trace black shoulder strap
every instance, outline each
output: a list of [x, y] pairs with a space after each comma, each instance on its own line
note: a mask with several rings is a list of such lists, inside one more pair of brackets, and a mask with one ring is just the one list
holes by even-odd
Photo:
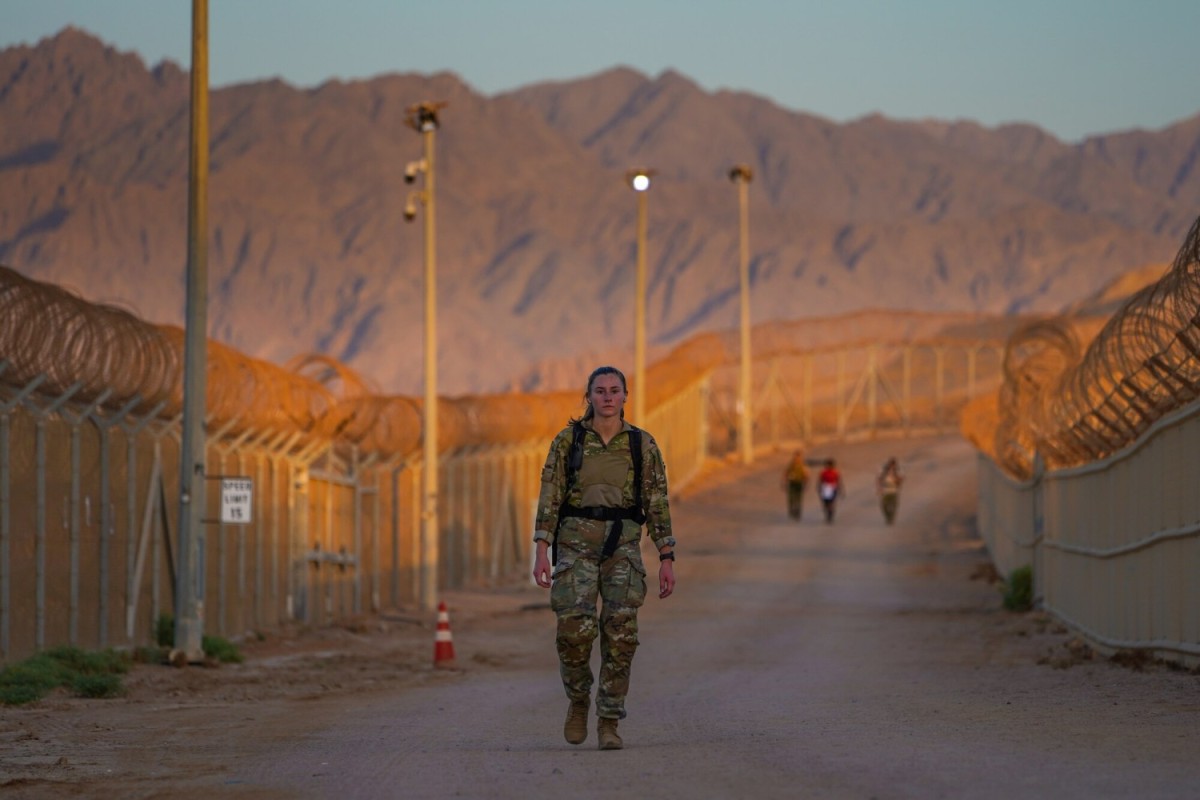
[[630, 438], [630, 446], [633, 470], [633, 496], [635, 513], [643, 513], [643, 518], [639, 521], [644, 521], [642, 478], [643, 472], [642, 445], [642, 430], [631, 425]]
[[569, 493], [576, 480], [582, 465], [584, 439], [586, 431], [581, 422], [576, 421], [572, 425], [573, 430], [572, 443], [569, 453], [566, 471], [566, 489]]
[[[572, 425], [572, 443], [568, 453], [566, 468], [566, 481], [558, 517], [558, 525], [560, 528], [569, 504], [568, 500], [569, 494], [575, 483], [582, 465], [584, 438], [586, 434], [586, 430], [580, 421], [574, 421]], [[557, 527], [552, 541], [551, 556], [553, 565], [557, 565]]]

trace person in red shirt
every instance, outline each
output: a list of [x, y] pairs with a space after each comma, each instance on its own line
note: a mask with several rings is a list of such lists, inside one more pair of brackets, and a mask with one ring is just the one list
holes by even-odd
[[846, 494], [840, 473], [836, 468], [835, 460], [830, 458], [825, 461], [825, 465], [818, 478], [818, 491], [824, 512], [826, 523], [832, 523], [834, 517], [836, 500]]

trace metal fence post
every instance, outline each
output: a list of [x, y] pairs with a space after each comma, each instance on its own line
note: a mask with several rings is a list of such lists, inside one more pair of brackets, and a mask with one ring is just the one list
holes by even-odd
[[83, 383], [77, 381], [45, 408], [38, 408], [30, 404], [26, 404], [35, 417], [35, 502], [36, 506], [35, 539], [35, 604], [36, 648], [43, 651], [46, 646], [45, 628], [46, 624], [46, 557], [47, 553], [46, 470], [46, 423], [49, 417], [58, 412], [82, 387]]
[[913, 349], [911, 345], [906, 345], [903, 354], [903, 409], [905, 434], [911, 435], [912, 411], [911, 399], [912, 377], [912, 355]]
[[935, 350], [936, 368], [935, 409], [936, 430], [940, 433], [944, 426], [944, 401], [945, 379], [944, 363], [945, 359], [945, 348], [938, 346]]
[[[112, 393], [112, 389], [106, 389], [79, 413], [71, 413], [62, 408], [59, 415], [70, 425], [70, 484], [68, 532], [69, 536], [69, 568], [68, 641], [73, 646], [79, 645], [79, 625], [81, 582], [81, 496], [82, 492], [81, 469], [81, 426], [92, 416], [95, 411]], [[102, 481], [106, 481], [107, 459], [102, 440]], [[102, 582], [101, 589], [102, 597], [106, 587]]]
[[[138, 514], [138, 439], [144, 430], [161, 412], [166, 402], [156, 404], [140, 421], [128, 425], [122, 420], [118, 424], [125, 436], [125, 609], [133, 607], [133, 571], [137, 564], [136, 555], [137, 542], [136, 529]], [[133, 628], [126, 624], [126, 643], [133, 643]], [[151, 504], [151, 493], [146, 493], [146, 506]]]
[[867, 378], [868, 400], [868, 428], [873, 439], [877, 434], [878, 388], [879, 379], [878, 347], [873, 344], [868, 350]]
[[110, 471], [111, 451], [110, 432], [115, 422], [128, 413], [140, 398], [136, 396], [109, 420], [92, 414], [91, 418], [98, 431], [99, 437], [100, 481], [98, 503], [100, 507], [98, 543], [99, 578], [98, 605], [98, 642], [100, 647], [109, 647], [108, 628], [110, 585], [110, 541], [114, 531], [113, 511], [111, 501], [111, 480]]

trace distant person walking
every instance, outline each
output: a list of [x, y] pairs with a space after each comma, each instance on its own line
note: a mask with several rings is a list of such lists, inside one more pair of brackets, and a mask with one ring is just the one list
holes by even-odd
[[569, 702], [563, 735], [571, 745], [585, 742], [594, 676], [590, 664], [593, 641], [600, 635], [600, 672], [596, 700], [598, 744], [601, 750], [622, 749], [623, 743], [617, 732], [618, 720], [624, 718], [632, 658], [639, 643], [637, 613], [646, 595], [646, 572], [639, 547], [644, 523], [659, 555], [659, 598], [670, 597], [676, 584], [673, 567], [675, 557], [664, 459], [653, 437], [623, 420], [627, 391], [625, 376], [614, 367], [599, 367], [590, 374], [585, 394], [586, 412], [553, 438], [543, 470], [534, 533], [536, 550], [533, 576], [539, 586], [551, 589], [550, 602], [557, 619], [556, 643], [562, 680]]
[[783, 482], [787, 497], [787, 507], [790, 518], [797, 521], [801, 518], [803, 493], [807, 482], [808, 474], [802, 450], [797, 449], [784, 471]]
[[903, 482], [903, 476], [895, 457], [890, 457], [883, 467], [876, 480], [876, 489], [881, 505], [881, 510], [888, 525], [893, 524], [898, 507], [899, 490]]
[[827, 458], [823, 469], [818, 476], [818, 493], [823, 509], [826, 523], [832, 523], [834, 518], [837, 499], [845, 495], [845, 489], [840, 473], [837, 469], [835, 459]]

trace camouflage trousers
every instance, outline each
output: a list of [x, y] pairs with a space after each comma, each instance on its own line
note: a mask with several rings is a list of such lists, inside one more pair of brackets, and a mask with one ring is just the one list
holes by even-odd
[[551, 591], [551, 605], [557, 617], [556, 643], [564, 689], [571, 702], [589, 701], [594, 678], [590, 663], [593, 641], [600, 635], [600, 670], [596, 701], [597, 717], [620, 719], [625, 717], [624, 703], [628, 691], [631, 665], [638, 643], [637, 611], [644, 601], [646, 590], [645, 572], [637, 541], [622, 546], [602, 565], [599, 552], [561, 552]]
[[898, 506], [898, 494], [893, 492], [881, 494], [881, 508], [887, 524], [893, 524]]

